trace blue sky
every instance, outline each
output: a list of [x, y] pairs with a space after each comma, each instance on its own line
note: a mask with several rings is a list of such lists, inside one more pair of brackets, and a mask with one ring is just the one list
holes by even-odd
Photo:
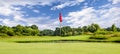
[[81, 26], [89, 25], [93, 23], [97, 23], [98, 24], [102, 27], [105, 28], [105, 27], [109, 27], [113, 24], [116, 24], [117, 27], [120, 27], [120, 0], [0, 0], [0, 24], [3, 25], [11, 26], [15, 26], [19, 24], [23, 25], [24, 26], [33, 25], [31, 24], [36, 24], [41, 30], [46, 29], [53, 29], [53, 30], [57, 27], [59, 27], [59, 22], [58, 18], [59, 16], [59, 12], [62, 12], [63, 20], [63, 26], [67, 26], [76, 27], [74, 28]]

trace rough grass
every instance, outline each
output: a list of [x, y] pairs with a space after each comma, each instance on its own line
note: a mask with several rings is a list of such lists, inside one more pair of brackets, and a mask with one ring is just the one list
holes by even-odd
[[14, 37], [16, 36], [12, 37], [0, 37], [0, 41], [6, 42], [10, 42], [21, 41], [45, 41], [58, 40], [85, 40], [89, 39], [90, 35], [82, 35], [80, 36], [71, 36], [67, 37], [53, 36], [40, 36], [42, 37], [38, 36], [18, 36]]
[[[60, 41], [64, 42], [62, 41], [66, 42], [64, 41], [69, 42], [67, 41], [71, 42], [69, 41], [80, 42], [115, 42], [119, 43], [120, 41], [120, 37], [114, 37], [106, 39], [93, 39], [89, 38], [94, 36], [91, 35], [82, 35], [78, 36], [70, 36], [66, 37], [54, 36], [20, 36], [6, 37], [0, 37], [0, 41], [5, 42], [11, 42], [24, 43], [29, 43], [38, 42], [36, 43], [41, 42], [62, 42]], [[104, 36], [103, 35], [103, 37], [104, 37]]]

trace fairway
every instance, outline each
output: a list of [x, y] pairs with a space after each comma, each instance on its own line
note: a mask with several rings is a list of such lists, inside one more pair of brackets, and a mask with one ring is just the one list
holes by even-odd
[[95, 43], [89, 42], [91, 43], [87, 42], [73, 43], [14, 43], [0, 42], [0, 54], [120, 54], [120, 44], [118, 43]]

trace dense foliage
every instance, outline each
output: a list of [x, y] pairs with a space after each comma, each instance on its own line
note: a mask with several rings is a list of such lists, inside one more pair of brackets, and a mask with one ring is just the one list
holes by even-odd
[[[72, 28], [69, 26], [65, 26], [61, 28], [57, 27], [55, 30], [47, 29], [41, 31], [37, 28], [39, 27], [35, 25], [27, 26], [18, 25], [13, 27], [4, 26], [0, 25], [0, 36], [71, 36], [85, 34], [98, 34], [102, 35], [111, 34], [116, 32], [120, 32], [120, 28], [116, 27], [114, 23], [111, 27], [106, 28], [102, 28], [97, 24], [92, 24], [90, 25], [76, 28]], [[93, 36], [92, 38], [94, 38]]]
[[12, 27], [4, 26], [0, 25], [0, 36], [23, 36], [21, 35], [28, 36], [35, 36], [40, 34], [40, 32], [37, 26], [35, 25], [29, 26], [25, 26], [19, 25]]

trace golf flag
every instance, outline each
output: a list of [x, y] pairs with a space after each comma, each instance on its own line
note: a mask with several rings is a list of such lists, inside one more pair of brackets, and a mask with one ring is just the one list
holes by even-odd
[[62, 15], [60, 11], [59, 16], [59, 21], [62, 22]]

